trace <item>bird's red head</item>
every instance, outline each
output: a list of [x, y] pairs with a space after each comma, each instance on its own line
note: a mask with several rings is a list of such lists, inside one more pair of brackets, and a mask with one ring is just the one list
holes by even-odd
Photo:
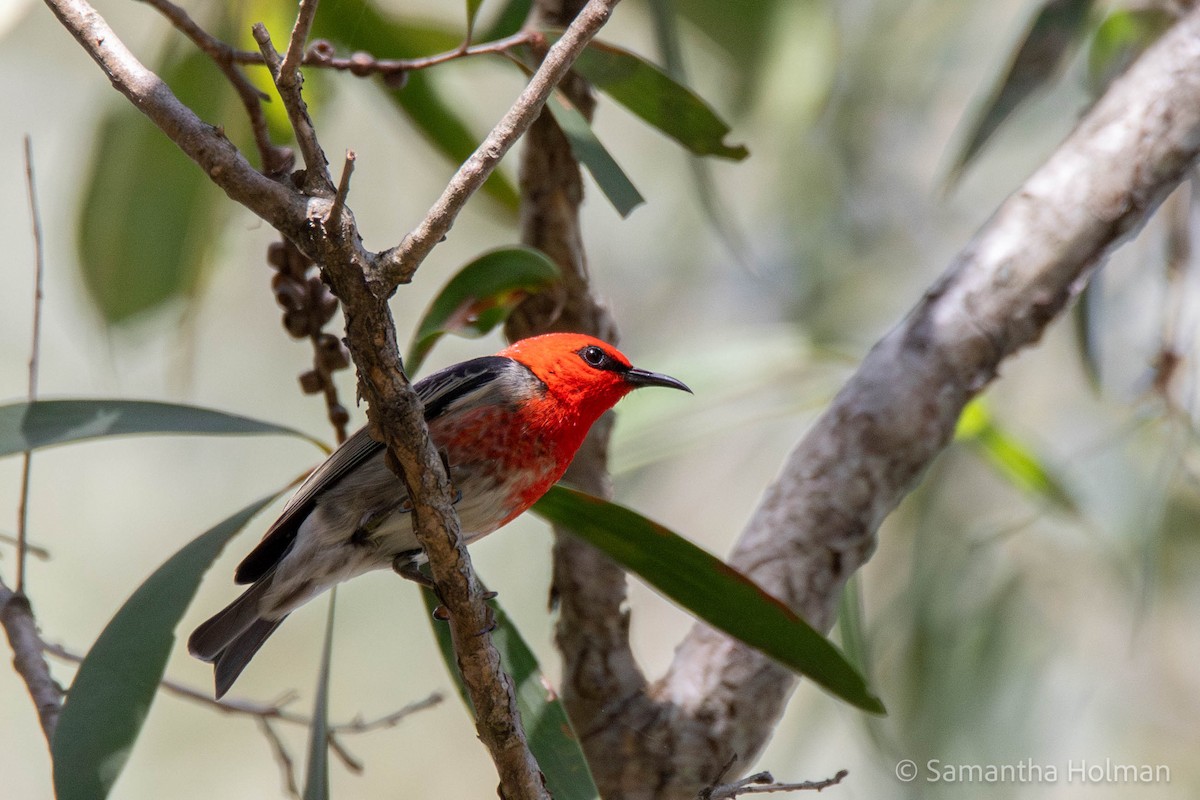
[[630, 391], [643, 386], [660, 386], [690, 391], [686, 385], [672, 377], [632, 367], [628, 358], [613, 346], [591, 336], [573, 333], [551, 333], [518, 341], [497, 354], [524, 364], [546, 385], [549, 394], [577, 412], [585, 425], [589, 426]]

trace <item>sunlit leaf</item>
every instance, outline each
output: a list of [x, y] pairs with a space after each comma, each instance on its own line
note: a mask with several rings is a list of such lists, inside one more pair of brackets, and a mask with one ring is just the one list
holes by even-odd
[[976, 398], [963, 409], [956, 430], [956, 438], [972, 446], [1010, 483], [1021, 491], [1034, 496], [1072, 514], [1077, 513], [1078, 507], [1064, 485], [1031, 449], [997, 425], [983, 398]]
[[1113, 79], [1119, 75], [1146, 49], [1173, 25], [1177, 17], [1165, 8], [1119, 9], [1108, 15], [1093, 35], [1088, 55], [1088, 84], [1094, 96], [1098, 96], [1104, 92]]
[[584, 539], [701, 620], [755, 648], [846, 701], [871, 713], [885, 714], [882, 702], [872, 694], [863, 678], [837, 648], [790, 609], [739, 572], [669, 530], [624, 507], [557, 485], [533, 506], [534, 513]]
[[[492, 633], [493, 641], [500, 653], [504, 669], [512, 677], [516, 691], [518, 708], [530, 748], [546, 780], [547, 787], [555, 800], [591, 800], [600, 797], [577, 737], [571, 725], [561, 701], [549, 686], [542, 673], [535, 657], [515, 626], [496, 601], [490, 602], [497, 628]], [[422, 591], [423, 596], [444, 662], [456, 685], [467, 709], [474, 712], [458, 669], [448, 625], [431, 617], [437, 601], [432, 592]]]
[[[88, 297], [107, 323], [120, 324], [171, 301], [191, 296], [198, 285], [217, 237], [213, 235], [227, 214], [228, 199], [191, 160], [135, 107], [123, 100], [103, 117], [96, 132], [78, 225], [78, 260]], [[185, 56], [169, 57], [155, 69], [174, 92], [206, 121], [220, 123], [219, 110], [226, 95], [223, 78], [207, 56], [190, 48]]]
[[1009, 115], [1032, 94], [1055, 80], [1071, 54], [1086, 34], [1092, 0], [1045, 0], [1022, 38], [1005, 71], [974, 116], [960, 152], [955, 158], [946, 183], [951, 186]]
[[484, 335], [500, 324], [523, 299], [555, 283], [561, 277], [558, 268], [542, 252], [526, 247], [510, 247], [489, 251], [464, 267], [444, 286], [420, 321], [405, 362], [409, 375], [415, 375], [429, 352], [440, 337], [448, 333], [471, 337]]
[[157, 402], [104, 399], [42, 400], [0, 406], [0, 456], [57, 445], [98, 438], [148, 434], [245, 435], [282, 434], [304, 439], [328, 451], [323, 443], [293, 428], [202, 407]]
[[328, 697], [331, 668], [331, 661], [336, 599], [336, 586], [330, 593], [321, 663], [309, 735], [307, 768], [303, 800], [328, 800], [330, 795], [328, 773]]
[[288, 427], [201, 407], [156, 402], [102, 399], [42, 400], [0, 406], [0, 457], [39, 448], [97, 438], [146, 434], [250, 435], [281, 434], [305, 439], [326, 450], [326, 446], [306, 434]]
[[279, 495], [272, 495], [256, 501], [204, 533], [176, 553], [139, 586], [104, 629], [81, 664], [68, 693], [52, 743], [54, 785], [57, 800], [98, 800], [107, 796], [119, 776], [136, 741], [156, 693], [175, 641], [174, 631], [199, 586], [200, 580], [230, 538], [243, 528], [250, 519]]
[[[349, 49], [365, 51], [383, 57], [416, 57], [454, 49], [461, 44], [461, 38], [456, 32], [431, 24], [416, 24], [395, 19], [367, 0], [324, 0], [314, 26], [315, 35], [327, 38]], [[395, 104], [430, 143], [456, 165], [466, 160], [482, 140], [483, 136], [474, 134], [456, 111], [454, 103], [448, 102], [440, 95], [428, 70], [409, 73], [402, 88], [392, 89], [379, 82], [391, 102]], [[497, 170], [490, 175], [483, 187], [483, 192], [514, 212], [520, 199], [517, 190], [504, 174]]]
[[575, 158], [586, 167], [606, 197], [622, 217], [627, 217], [632, 210], [645, 201], [628, 177], [597, 137], [586, 119], [560, 91], [554, 91], [546, 105], [569, 142]]

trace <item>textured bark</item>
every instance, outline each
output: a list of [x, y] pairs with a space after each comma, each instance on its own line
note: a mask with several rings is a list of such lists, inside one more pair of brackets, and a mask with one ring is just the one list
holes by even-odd
[[517, 100], [457, 173], [421, 224], [396, 247], [378, 254], [365, 250], [352, 213], [331, 192], [334, 185], [299, 91], [299, 76], [294, 74], [317, 3], [303, 2], [283, 65], [265, 28], [256, 25], [255, 36], [274, 77], [305, 156], [307, 170], [322, 173], [305, 177], [302, 187], [286, 185], [256, 171], [219, 130], [203, 122], [177, 99], [161, 79], [139, 62], [86, 0], [45, 0], [59, 20], [123, 93], [233, 198], [264, 218], [318, 264], [344, 308], [347, 344], [358, 371], [360, 395], [368, 401], [368, 413], [375, 435], [388, 446], [392, 467], [405, 482], [413, 502], [417, 537], [429, 558], [431, 571], [447, 610], [460, 670], [476, 713], [476, 728], [498, 769], [501, 795], [512, 800], [549, 797], [537, 764], [526, 744], [511, 679], [504, 673], [490, 635], [491, 619], [459, 530], [445, 471], [425, 425], [422, 406], [404, 374], [387, 299], [401, 282], [406, 281], [452, 225], [467, 200], [536, 117], [548, 95], [589, 40], [607, 20], [617, 0], [591, 0], [551, 49]]
[[[619, 777], [611, 751], [591, 745], [594, 728], [603, 728], [607, 717], [627, 703], [646, 703], [646, 682], [629, 645], [626, 577], [622, 570], [599, 551], [556, 526], [551, 595], [559, 610], [555, 640], [563, 659], [562, 698], [580, 736], [598, 785], [604, 797], [619, 797], [614, 782]], [[615, 322], [591, 292], [579, 218], [584, 189], [579, 167], [568, 142], [549, 113], [544, 111], [528, 132], [523, 143], [520, 173], [522, 242], [545, 251], [562, 270], [563, 280], [550, 291], [528, 299], [510, 316], [505, 331], [510, 340], [555, 330], [576, 330], [616, 343], [618, 336]], [[607, 468], [607, 449], [613, 418], [612, 412], [594, 427], [563, 480], [597, 496], [612, 496]], [[562, 26], [570, 22], [582, 3], [538, 0], [528, 25]], [[575, 75], [561, 85], [578, 108], [590, 118], [595, 102], [589, 86]]]
[[[897, 327], [877, 343], [828, 409], [789, 456], [738, 540], [730, 561], [821, 629], [830, 629], [844, 582], [872, 554], [878, 527], [950, 440], [963, 405], [995, 378], [1001, 362], [1040, 337], [1111, 250], [1137, 229], [1183, 176], [1200, 151], [1200, 12], [1192, 11], [1117, 82], [1045, 164], [1003, 204]], [[795, 681], [786, 671], [762, 655], [698, 624], [679, 647], [669, 672], [649, 690], [659, 712], [648, 716], [640, 703], [606, 722], [589, 749], [620, 763], [620, 797], [690, 799], [735, 752], [741, 764], [750, 764], [767, 740]]]

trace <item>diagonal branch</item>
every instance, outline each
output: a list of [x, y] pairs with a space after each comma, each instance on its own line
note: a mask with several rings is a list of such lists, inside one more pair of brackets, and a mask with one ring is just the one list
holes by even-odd
[[[1180, 180], [1200, 152], [1200, 11], [1191, 11], [1112, 86], [1049, 160], [1001, 206], [903, 320], [873, 348], [827, 410], [789, 456], [778, 478], [767, 490], [734, 549], [731, 562], [822, 630], [831, 628], [842, 586], [872, 553], [878, 527], [948, 443], [963, 405], [996, 378], [1001, 363], [1042, 336], [1112, 249], [1137, 230]], [[589, 753], [603, 752], [614, 785], [655, 786], [654, 798], [692, 798], [712, 764], [733, 753], [749, 764], [767, 740], [794, 684], [793, 676], [770, 660], [703, 625], [696, 625], [678, 649], [668, 674], [644, 697], [636, 698], [596, 726]], [[689, 742], [689, 746], [651, 750], [646, 741]]]
[[14, 667], [25, 683], [27, 690], [37, 709], [40, 723], [47, 743], [51, 743], [61, 709], [64, 693], [62, 688], [51, 676], [48, 665], [42, 653], [43, 645], [29, 601], [23, 594], [15, 593], [0, 580], [0, 624], [5, 630], [13, 656]]
[[578, 56], [605, 23], [619, 0], [590, 0], [575, 18], [549, 52], [515, 103], [453, 177], [424, 220], [396, 247], [382, 254], [381, 267], [385, 284], [396, 285], [410, 281], [416, 269], [436, 244], [445, 238], [469, 196], [477, 191], [517, 139], [534, 123], [550, 94], [567, 73]]
[[[44, 0], [113, 83], [225, 191], [289, 238], [321, 267], [344, 307], [348, 344], [359, 373], [360, 394], [368, 403], [371, 426], [388, 448], [393, 469], [404, 479], [413, 500], [417, 533], [447, 608], [459, 663], [476, 712], [478, 733], [495, 761], [506, 798], [545, 798], [543, 780], [525, 742], [511, 681], [501, 668], [499, 655], [485, 631], [490, 624], [485, 603], [459, 531], [446, 473], [424, 423], [422, 406], [404, 374], [387, 299], [403, 277], [406, 281], [453, 223], [454, 217], [540, 110], [541, 104], [584, 46], [607, 19], [617, 0], [592, 0], [511, 110], [466, 165], [405, 246], [381, 256], [366, 251], [349, 208], [343, 206], [336, 220], [329, 218], [334, 197], [314, 197], [267, 178], [255, 170], [218, 129], [204, 122], [178, 100], [158, 77], [142, 65], [86, 0]], [[259, 36], [265, 59], [277, 56], [267, 37]]]

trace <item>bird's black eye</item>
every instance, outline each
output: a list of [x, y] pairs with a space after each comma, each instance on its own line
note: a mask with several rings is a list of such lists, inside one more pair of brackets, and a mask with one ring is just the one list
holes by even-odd
[[608, 355], [599, 347], [593, 345], [585, 347], [579, 351], [579, 354], [584, 361], [592, 367], [601, 368], [606, 364], [609, 359]]

